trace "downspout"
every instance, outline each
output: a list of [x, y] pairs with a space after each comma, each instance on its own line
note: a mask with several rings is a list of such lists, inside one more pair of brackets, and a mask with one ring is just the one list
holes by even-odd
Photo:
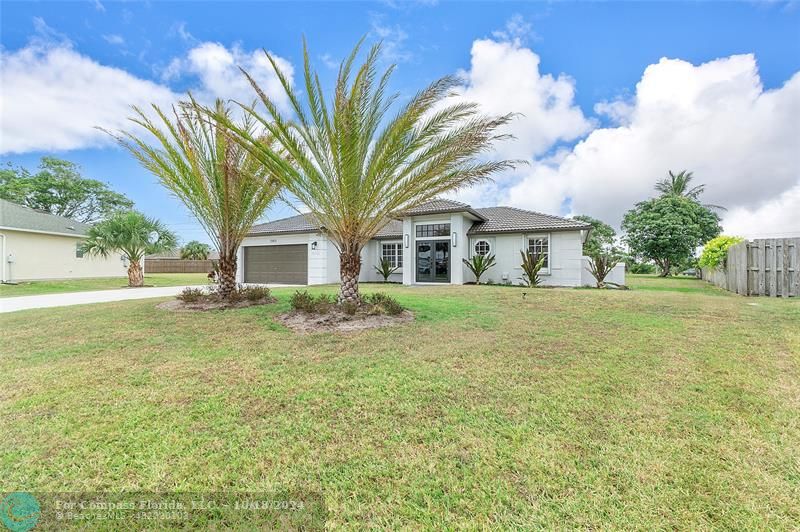
[[4, 283], [7, 281], [6, 274], [6, 265], [7, 261], [6, 248], [6, 238], [4, 234], [0, 233], [0, 250], [2, 261], [0, 264], [0, 282]]

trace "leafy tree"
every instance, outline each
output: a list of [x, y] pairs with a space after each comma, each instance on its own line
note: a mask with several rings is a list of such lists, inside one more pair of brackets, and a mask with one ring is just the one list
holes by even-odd
[[392, 263], [386, 258], [382, 258], [378, 266], [374, 266], [377, 273], [383, 277], [384, 282], [388, 281], [389, 277], [400, 268], [396, 266], [392, 266]]
[[743, 238], [736, 236], [719, 235], [705, 243], [703, 251], [699, 259], [698, 264], [701, 268], [709, 268], [714, 269], [725, 265], [729, 248], [743, 241]]
[[486, 255], [474, 255], [469, 259], [462, 259], [463, 262], [476, 277], [476, 284], [480, 285], [480, 277], [493, 266], [495, 265], [495, 256], [491, 253]]
[[[695, 186], [691, 186], [694, 177], [692, 172], [684, 170], [676, 175], [672, 171], [668, 171], [669, 177], [662, 179], [656, 183], [655, 188], [660, 193], [662, 197], [682, 197], [700, 203], [699, 199], [705, 190], [705, 184], [700, 184]], [[708, 204], [704, 204], [705, 207], [711, 209], [726, 210], [721, 206]]]
[[127, 274], [130, 287], [143, 287], [143, 273], [141, 262], [145, 255], [168, 251], [177, 247], [177, 238], [163, 223], [135, 211], [129, 211], [116, 214], [104, 221], [97, 224], [90, 229], [87, 238], [83, 243], [81, 247], [85, 254], [107, 257], [112, 253], [122, 253], [129, 263]]
[[78, 164], [52, 157], [42, 157], [37, 172], [33, 174], [23, 167], [14, 167], [9, 164], [7, 168], [0, 170], [0, 198], [32, 208], [86, 223], [94, 223], [118, 212], [131, 209], [134, 203], [125, 196], [110, 189], [106, 183], [82, 177]]
[[521, 267], [523, 271], [522, 280], [529, 287], [535, 287], [541, 285], [541, 280], [539, 273], [543, 266], [546, 258], [546, 256], [520, 250], [522, 261]]
[[180, 258], [188, 260], [207, 260], [211, 249], [209, 245], [193, 240], [184, 245], [181, 250]]
[[252, 144], [248, 149], [255, 147], [266, 149], [276, 157], [280, 157], [267, 136], [257, 130], [255, 120], [247, 114], [235, 124], [231, 119], [230, 109], [218, 99], [212, 112], [219, 120], [209, 119], [208, 110], [201, 109], [193, 99], [180, 105], [171, 118], [156, 106], [151, 106], [158, 118], [153, 122], [141, 109], [134, 108], [136, 116], [130, 120], [157, 139], [157, 145], [150, 145], [142, 138], [127, 131], [115, 136], [116, 140], [136, 157], [142, 166], [158, 177], [162, 185], [175, 195], [193, 214], [206, 231], [219, 253], [218, 273], [219, 293], [222, 298], [229, 298], [236, 288], [237, 250], [251, 228], [277, 196], [280, 190], [280, 183], [271, 176], [271, 167], [263, 164], [234, 139], [229, 124], [240, 134], [249, 136]]
[[587, 215], [577, 215], [574, 219], [591, 225], [592, 228], [586, 241], [583, 245], [583, 254], [587, 256], [592, 257], [605, 250], [610, 250], [614, 248], [616, 232], [611, 226], [600, 220]]
[[719, 219], [718, 215], [706, 207], [689, 198], [676, 196], [663, 196], [639, 203], [624, 216], [622, 227], [626, 234], [626, 241], [635, 255], [654, 261], [660, 268], [662, 276], [668, 276], [672, 266], [692, 257], [696, 248], [720, 233]]
[[497, 132], [512, 116], [490, 117], [481, 115], [477, 104], [453, 103], [447, 99], [459, 82], [456, 77], [444, 77], [415, 95], [391, 117], [389, 112], [399, 95], [386, 93], [394, 65], [379, 73], [380, 44], [371, 47], [361, 67], [354, 64], [361, 48], [361, 42], [341, 64], [332, 97], [327, 99], [317, 74], [311, 67], [307, 48], [304, 42], [304, 82], [300, 91], [293, 87], [273, 56], [265, 52], [288, 98], [293, 115], [283, 113], [268, 92], [261, 89], [252, 77], [246, 74], [267, 111], [262, 115], [253, 106], [245, 108], [273, 137], [289, 158], [280, 157], [273, 148], [261, 142], [254, 132], [231, 126], [239, 135], [241, 142], [273, 173], [280, 178], [286, 189], [311, 211], [340, 252], [340, 302], [360, 300], [358, 279], [361, 268], [360, 253], [363, 247], [387, 222], [395, 212], [418, 205], [443, 193], [482, 182], [498, 172], [513, 167], [513, 161], [487, 161], [476, 158], [488, 151], [494, 142], [505, 137]]

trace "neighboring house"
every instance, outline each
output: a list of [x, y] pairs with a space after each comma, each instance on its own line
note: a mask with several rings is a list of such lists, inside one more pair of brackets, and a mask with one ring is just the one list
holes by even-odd
[[[561, 286], [593, 285], [594, 281], [585, 269], [588, 263], [582, 255], [582, 246], [590, 229], [589, 225], [575, 220], [509, 207], [474, 208], [464, 203], [441, 199], [436, 199], [404, 212], [385, 226], [363, 249], [360, 281], [378, 281], [382, 279], [374, 268], [383, 257], [400, 268], [390, 280], [408, 285], [435, 283], [461, 284], [475, 281], [474, 277], [461, 260], [477, 254], [494, 254], [497, 262], [481, 279], [486, 282], [519, 284], [522, 276], [520, 251], [527, 250], [547, 256], [541, 275], [544, 285]], [[312, 215], [305, 214], [254, 226], [239, 250], [237, 279], [242, 283], [323, 284], [339, 282], [339, 252]], [[609, 281], [624, 283], [624, 264], [609, 276]]]
[[66, 218], [35, 210], [0, 199], [0, 251], [2, 255], [0, 266], [0, 278], [3, 282], [33, 280], [126, 276], [126, 267], [118, 253], [107, 258], [91, 257], [82, 254], [78, 248], [91, 226]]

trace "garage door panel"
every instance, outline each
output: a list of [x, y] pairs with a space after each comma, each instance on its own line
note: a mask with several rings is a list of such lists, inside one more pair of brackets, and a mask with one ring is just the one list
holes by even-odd
[[249, 246], [244, 248], [244, 281], [250, 283], [308, 284], [308, 248], [307, 244], [297, 245]]

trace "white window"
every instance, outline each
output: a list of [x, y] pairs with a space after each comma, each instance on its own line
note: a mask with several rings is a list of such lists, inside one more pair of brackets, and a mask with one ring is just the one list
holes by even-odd
[[488, 255], [491, 251], [491, 247], [489, 242], [485, 240], [480, 240], [474, 243], [474, 255]]
[[382, 246], [381, 258], [388, 260], [390, 265], [393, 267], [402, 267], [402, 243], [384, 243]]
[[76, 258], [83, 258], [84, 256], [84, 252], [82, 248], [82, 242], [77, 242], [76, 245]]
[[545, 270], [549, 270], [549, 236], [536, 236], [528, 238], [528, 252], [535, 256], [539, 257], [544, 256], [545, 258], [544, 263], [542, 268]]

